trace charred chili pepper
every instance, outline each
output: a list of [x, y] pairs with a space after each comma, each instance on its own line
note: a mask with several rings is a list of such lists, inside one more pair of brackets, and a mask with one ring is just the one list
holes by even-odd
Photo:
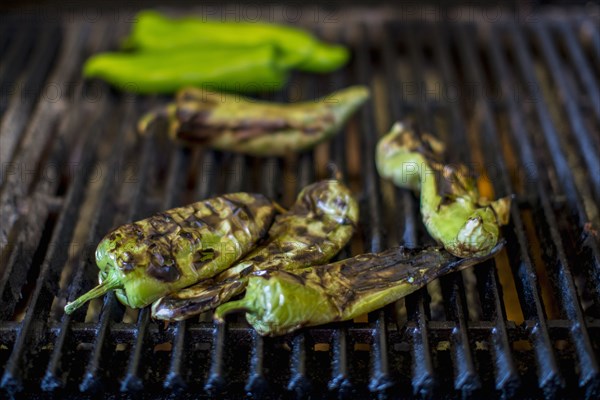
[[401, 123], [396, 123], [390, 132], [380, 140], [377, 146], [376, 157], [377, 168], [382, 177], [390, 179], [399, 187], [420, 191], [420, 208], [424, 224], [430, 235], [440, 243], [451, 253], [459, 257], [485, 256], [496, 244], [500, 235], [499, 226], [508, 224], [510, 208], [511, 197], [505, 197], [492, 202], [480, 196], [476, 183], [464, 165], [443, 165], [442, 160], [444, 145], [431, 136], [424, 134], [420, 139], [413, 131], [406, 129]]
[[310, 185], [303, 189], [299, 195], [296, 202], [289, 211], [277, 216], [269, 231], [266, 242], [255, 249], [233, 267], [224, 271], [215, 277], [157, 300], [152, 307], [153, 318], [173, 321], [185, 319], [216, 307], [243, 291], [246, 287], [248, 275], [259, 270], [274, 270], [278, 269], [293, 270], [325, 263], [341, 250], [351, 237], [358, 220], [359, 207], [347, 187], [336, 180], [325, 180]]
[[234, 95], [213, 92], [195, 88], [185, 88], [177, 94], [176, 102], [157, 112], [152, 112], [143, 117], [138, 124], [138, 128], [142, 133], [154, 119], [165, 114], [169, 119], [169, 129], [171, 137], [201, 144], [215, 149], [243, 153], [260, 156], [280, 156], [292, 151], [300, 151], [307, 150], [336, 134], [355, 110], [367, 100], [369, 92], [365, 86], [354, 86], [333, 93], [320, 99], [299, 103], [283, 104], [263, 102]]
[[262, 335], [274, 336], [285, 334], [306, 326], [313, 326], [336, 321], [349, 320], [387, 305], [415, 291], [435, 279], [447, 273], [460, 270], [484, 261], [498, 252], [503, 245], [502, 241], [485, 256], [469, 258], [457, 258], [441, 248], [409, 249], [398, 247], [379, 253], [365, 254], [327, 265], [290, 272], [284, 271], [259, 271], [250, 276], [245, 297], [239, 300], [226, 303], [218, 307], [215, 314], [215, 320], [222, 322], [226, 314], [238, 311], [245, 311], [248, 322]]
[[214, 47], [177, 49], [177, 51], [162, 51], [123, 53], [104, 53], [93, 56], [85, 62], [83, 73], [85, 77], [98, 77], [125, 91], [140, 93], [172, 93], [185, 86], [194, 86], [210, 88], [212, 90], [223, 90], [239, 92], [259, 92], [276, 90], [282, 87], [287, 79], [287, 72], [279, 65], [274, 48], [269, 45], [247, 48], [222, 48]]
[[286, 68], [295, 67], [302, 70], [312, 72], [329, 72], [340, 68], [348, 61], [349, 53], [345, 47], [337, 45], [329, 45], [321, 42], [311, 34], [302, 30], [288, 26], [256, 22], [224, 22], [194, 17], [188, 17], [176, 19], [169, 18], [155, 11], [148, 10], [138, 13], [131, 33], [124, 43], [125, 47], [139, 49], [143, 51], [166, 50], [172, 50], [209, 45], [223, 48], [232, 47], [238, 48], [269, 44], [275, 47], [280, 64]]
[[272, 222], [274, 211], [273, 203], [260, 194], [236, 193], [221, 196], [162, 212], [143, 220], [124, 225], [112, 231], [100, 242], [96, 250], [96, 262], [99, 269], [99, 285], [65, 306], [65, 313], [71, 313], [86, 302], [113, 290], [122, 303], [134, 308], [143, 307], [163, 296], [217, 274], [231, 265], [251, 249], [254, 245], [267, 231]]

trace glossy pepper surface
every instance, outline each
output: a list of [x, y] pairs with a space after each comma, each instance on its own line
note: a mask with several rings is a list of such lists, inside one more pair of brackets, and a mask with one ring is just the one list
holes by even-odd
[[142, 133], [155, 118], [165, 115], [169, 118], [169, 132], [172, 137], [199, 144], [216, 149], [260, 156], [281, 156], [287, 153], [308, 150], [339, 132], [346, 121], [369, 97], [369, 90], [363, 86], [355, 86], [334, 92], [319, 99], [298, 103], [282, 104], [258, 101], [236, 95], [220, 93], [194, 88], [187, 88], [180, 91], [177, 96], [176, 102], [156, 112], [152, 112], [143, 117], [138, 124], [138, 128]]
[[149, 10], [138, 13], [130, 35], [124, 42], [125, 47], [144, 51], [165, 50], [172, 50], [209, 45], [223, 48], [232, 47], [251, 47], [268, 44], [275, 48], [281, 66], [285, 68], [293, 67], [310, 72], [329, 72], [337, 69], [344, 65], [349, 59], [349, 52], [345, 47], [323, 43], [306, 31], [289, 26], [259, 22], [225, 22], [199, 17], [169, 18], [155, 11]]
[[301, 191], [294, 205], [286, 212], [277, 216], [269, 231], [266, 241], [233, 266], [215, 277], [157, 300], [152, 307], [153, 318], [173, 321], [187, 318], [216, 307], [245, 290], [249, 274], [261, 270], [275, 270], [282, 269], [290, 271], [314, 265], [324, 264], [337, 254], [350, 239], [358, 222], [359, 208], [357, 203], [346, 186], [336, 180], [325, 180], [309, 185]]
[[390, 132], [379, 141], [376, 152], [376, 164], [380, 175], [393, 181], [395, 185], [420, 192], [420, 208], [424, 224], [430, 235], [454, 255], [461, 257], [484, 256], [495, 246], [499, 239], [500, 231], [499, 227], [508, 223], [510, 210], [511, 197], [506, 197], [493, 201], [480, 197], [475, 180], [470, 175], [465, 165], [443, 165], [442, 160], [444, 145], [431, 136], [425, 134], [420, 137], [398, 122], [392, 128]]
[[93, 56], [85, 62], [83, 73], [85, 77], [98, 77], [123, 90], [138, 93], [172, 93], [185, 86], [193, 86], [209, 88], [213, 90], [222, 90], [240, 92], [259, 92], [276, 90], [282, 87], [287, 79], [287, 71], [280, 66], [273, 46], [263, 45], [246, 48], [225, 48], [213, 47], [187, 48], [174, 51], [162, 51], [123, 53], [103, 53]]
[[143, 307], [161, 297], [195, 283], [200, 280], [212, 277], [231, 265], [251, 249], [258, 240], [266, 234], [274, 216], [274, 205], [261, 194], [233, 193], [162, 212], [143, 220], [124, 225], [112, 231], [100, 242], [96, 250], [96, 262], [99, 269], [99, 285], [66, 306], [65, 311], [69, 314], [92, 298], [98, 297], [111, 290], [115, 291], [118, 299], [124, 304], [134, 308]]
[[435, 279], [450, 272], [460, 270], [485, 260], [498, 252], [503, 245], [502, 241], [485, 257], [457, 258], [441, 248], [409, 249], [398, 247], [379, 253], [365, 254], [327, 265], [290, 272], [284, 271], [260, 271], [250, 276], [248, 285], [244, 298], [226, 303], [217, 308], [215, 315], [216, 321], [222, 321], [227, 314], [238, 311], [245, 311], [248, 322], [262, 335], [273, 336], [285, 334], [306, 326], [313, 326], [338, 321], [349, 320], [387, 305], [415, 291]]

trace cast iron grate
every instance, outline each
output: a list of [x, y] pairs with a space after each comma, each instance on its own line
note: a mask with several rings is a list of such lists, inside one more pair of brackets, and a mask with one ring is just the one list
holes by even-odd
[[[545, 12], [523, 22], [509, 16], [492, 24], [472, 21], [409, 21], [393, 18], [366, 23], [344, 21], [310, 26], [329, 39], [349, 43], [355, 56], [347, 68], [330, 76], [295, 75], [288, 89], [269, 97], [278, 100], [311, 98], [357, 82], [372, 88], [374, 100], [355, 117], [341, 135], [307, 154], [285, 159], [262, 159], [191, 149], [166, 141], [158, 132], [139, 138], [133, 130], [136, 119], [146, 110], [168, 100], [119, 94], [98, 82], [81, 82], [81, 61], [94, 52], [115, 47], [128, 25], [110, 18], [3, 16], [0, 27], [0, 186], [0, 329], [1, 391], [19, 397], [135, 396], [311, 397], [533, 397], [597, 398], [600, 393], [600, 257], [598, 236], [600, 193], [600, 62], [600, 32], [598, 18], [575, 11], [561, 17]], [[419, 292], [364, 319], [306, 330], [283, 338], [263, 339], [252, 332], [240, 315], [223, 326], [214, 326], [209, 315], [164, 327], [150, 320], [148, 310], [125, 311], [111, 294], [68, 317], [61, 312], [66, 299], [92, 287], [96, 278], [92, 255], [96, 242], [112, 227], [156, 211], [228, 191], [249, 190], [262, 192], [289, 205], [300, 187], [329, 175], [329, 161], [336, 164], [361, 201], [361, 229], [341, 257], [403, 243], [414, 245], [431, 243], [419, 221], [416, 197], [379, 179], [372, 160], [375, 141], [397, 119], [408, 120], [445, 140], [450, 147], [448, 162], [463, 161], [488, 174], [480, 188], [498, 196], [516, 193], [510, 224], [503, 232], [509, 243], [503, 255], [473, 270], [443, 278]]]

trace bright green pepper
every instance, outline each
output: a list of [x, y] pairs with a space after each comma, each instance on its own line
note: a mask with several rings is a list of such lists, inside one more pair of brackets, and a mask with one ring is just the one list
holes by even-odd
[[369, 98], [369, 90], [363, 86], [354, 86], [330, 94], [320, 99], [299, 103], [283, 104], [264, 102], [242, 97], [193, 88], [187, 88], [180, 91], [177, 96], [176, 102], [157, 112], [152, 112], [142, 118], [137, 127], [142, 133], [157, 116], [166, 115], [170, 122], [170, 133], [172, 137], [198, 143], [215, 149], [243, 153], [260, 156], [281, 156], [291, 152], [308, 150], [337, 133], [354, 111]]
[[289, 271], [325, 263], [341, 250], [351, 237], [358, 222], [359, 207], [346, 186], [335, 180], [325, 180], [310, 185], [303, 189], [290, 210], [278, 216], [269, 231], [268, 238], [265, 243], [254, 250], [233, 267], [224, 271], [216, 277], [167, 296], [155, 302], [152, 307], [153, 318], [172, 321], [185, 319], [216, 307], [245, 290], [248, 274], [261, 270], [271, 270], [284, 269]]
[[205, 87], [214, 90], [222, 90], [238, 92], [259, 92], [276, 90], [282, 87], [287, 79], [287, 73], [278, 63], [274, 48], [268, 44], [244, 49], [228, 48], [224, 49], [215, 47], [179, 49], [175, 51], [162, 51], [123, 53], [104, 53], [96, 55], [87, 60], [84, 66], [84, 76], [101, 78], [123, 90], [139, 93], [172, 93], [185, 86]]
[[485, 256], [470, 258], [458, 258], [440, 248], [410, 249], [399, 247], [379, 253], [365, 254], [327, 265], [290, 272], [282, 271], [260, 271], [250, 276], [245, 296], [239, 300], [226, 303], [217, 308], [214, 316], [217, 321], [222, 322], [226, 314], [238, 311], [245, 311], [247, 320], [260, 335], [274, 336], [289, 333], [302, 327], [319, 325], [331, 322], [349, 320], [387, 305], [421, 288], [433, 280], [450, 272], [461, 270], [490, 258], [503, 247], [502, 241]]
[[124, 304], [134, 308], [143, 307], [168, 294], [193, 284], [200, 280], [212, 277], [230, 266], [251, 249], [258, 240], [266, 234], [274, 216], [274, 204], [262, 195], [245, 193], [233, 193], [162, 212], [143, 220], [121, 226], [110, 233], [99, 243], [96, 252], [96, 262], [99, 269], [99, 285], [64, 307], [66, 313], [71, 313], [87, 301], [100, 296], [111, 290], [115, 291], [118, 299]]
[[324, 43], [317, 43], [314, 47], [312, 52], [309, 57], [296, 66], [295, 68], [306, 72], [321, 73], [327, 73], [332, 72], [338, 69], [342, 66], [346, 64], [350, 56], [348, 49], [346, 47], [339, 45], [331, 45]]
[[328, 72], [338, 69], [346, 63], [349, 57], [347, 49], [341, 46], [329, 46], [320, 42], [311, 34], [302, 30], [288, 26], [258, 22], [223, 22], [193, 17], [187, 17], [176, 19], [171, 19], [153, 10], [147, 10], [139, 13], [130, 35], [125, 41], [125, 47], [144, 50], [173, 49], [198, 46], [213, 45], [224, 47], [252, 47], [265, 44], [271, 44], [277, 49], [281, 65], [287, 68], [293, 67], [312, 72]]
[[443, 165], [441, 159], [444, 149], [443, 144], [427, 134], [419, 138], [413, 131], [406, 129], [401, 123], [396, 123], [388, 134], [379, 141], [376, 152], [376, 165], [381, 176], [390, 179], [399, 187], [420, 191], [420, 208], [424, 224], [431, 236], [444, 246], [446, 250], [459, 257], [484, 256], [497, 244], [500, 233], [499, 226], [508, 224], [510, 208], [511, 197], [505, 197], [492, 202], [480, 197], [475, 181], [470, 177], [467, 168], [463, 165]]

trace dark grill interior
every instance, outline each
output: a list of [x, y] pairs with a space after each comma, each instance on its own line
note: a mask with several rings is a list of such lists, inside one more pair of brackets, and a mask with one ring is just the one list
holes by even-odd
[[[465, 397], [600, 397], [600, 254], [598, 237], [600, 193], [600, 21], [588, 8], [556, 13], [551, 10], [517, 16], [484, 17], [480, 12], [434, 21], [418, 21], [401, 14], [366, 11], [314, 13], [306, 8], [301, 23], [328, 39], [348, 43], [355, 57], [347, 68], [328, 76], [295, 74], [287, 90], [263, 98], [285, 101], [313, 98], [354, 83], [369, 84], [374, 97], [336, 138], [310, 153], [284, 159], [263, 159], [192, 149], [170, 142], [157, 130], [141, 138], [133, 129], [140, 114], [169, 100], [165, 97], [143, 97], [121, 94], [98, 82], [82, 82], [80, 64], [94, 52], [114, 48], [129, 26], [130, 13], [91, 16], [69, 13], [58, 18], [33, 14], [4, 15], [0, 21], [0, 164], [2, 168], [0, 196], [0, 335], [1, 391], [19, 397], [79, 397], [84, 394], [161, 396], [280, 397]], [[97, 279], [92, 253], [99, 239], [113, 227], [163, 209], [223, 193], [244, 190], [262, 192], [288, 206], [302, 186], [330, 175], [333, 161], [361, 201], [361, 228], [340, 258], [397, 244], [432, 244], [421, 223], [416, 196], [379, 179], [373, 162], [375, 142], [397, 119], [408, 121], [448, 142], [448, 162], [465, 162], [482, 175], [479, 189], [491, 195], [516, 194], [509, 226], [502, 230], [508, 247], [496, 260], [445, 278], [365, 319], [304, 330], [281, 338], [262, 339], [237, 315], [224, 326], [213, 325], [210, 315], [166, 326], [151, 321], [149, 310], [125, 310], [111, 293], [70, 317], [63, 314], [64, 302], [92, 287]]]

